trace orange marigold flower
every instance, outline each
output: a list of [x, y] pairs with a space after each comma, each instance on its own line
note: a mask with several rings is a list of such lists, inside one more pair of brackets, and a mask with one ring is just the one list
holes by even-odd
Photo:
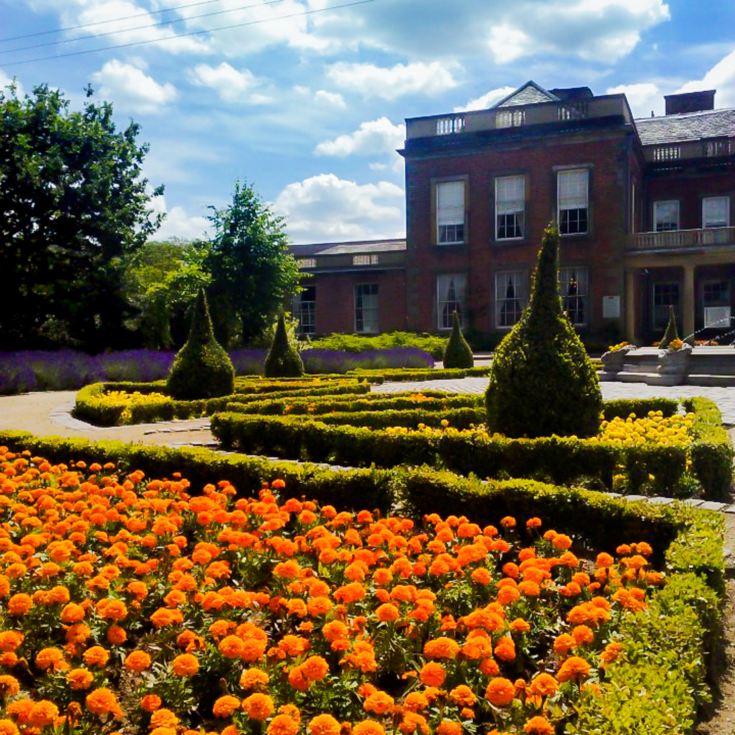
[[0, 632], [0, 651], [7, 652], [15, 651], [22, 643], [25, 637], [23, 633], [19, 631], [8, 630]]
[[128, 654], [124, 662], [124, 667], [130, 671], [141, 672], [150, 668], [152, 661], [150, 656], [147, 652], [140, 650], [136, 650]]
[[17, 616], [25, 615], [33, 606], [32, 598], [28, 594], [22, 593], [17, 593], [8, 599], [7, 604], [7, 610], [10, 615]]
[[619, 656], [623, 649], [623, 647], [621, 643], [614, 641], [607, 645], [600, 655], [600, 660], [605, 664], [613, 663]]
[[571, 634], [577, 646], [586, 645], [592, 643], [594, 640], [594, 633], [591, 628], [585, 625], [577, 625], [572, 630]]
[[16, 696], [20, 690], [20, 685], [17, 679], [10, 675], [0, 675], [0, 697], [8, 698]]
[[566, 633], [558, 635], [554, 642], [553, 648], [556, 653], [560, 655], [566, 655], [568, 652], [576, 647], [576, 643], [573, 637]]
[[587, 677], [590, 672], [590, 664], [585, 660], [577, 656], [571, 656], [563, 662], [557, 674], [558, 681], [563, 682], [574, 680], [578, 681]]
[[463, 731], [463, 725], [459, 722], [447, 720], [442, 720], [437, 727], [436, 730], [437, 735], [462, 735]]
[[514, 528], [517, 524], [516, 519], [511, 516], [506, 516], [501, 519], [500, 524], [505, 528]]
[[89, 670], [82, 668], [76, 668], [69, 671], [66, 676], [69, 685], [72, 690], [85, 690], [89, 688], [93, 681], [93, 675]]
[[190, 654], [185, 653], [175, 657], [172, 662], [172, 671], [178, 676], [186, 677], [195, 675], [199, 669], [199, 663], [197, 658]]
[[84, 662], [89, 666], [94, 666], [103, 667], [107, 664], [110, 655], [108, 651], [100, 646], [92, 646], [84, 652], [83, 657]]
[[392, 712], [394, 707], [394, 699], [389, 695], [382, 691], [375, 691], [368, 695], [363, 704], [363, 709], [367, 712], [372, 712], [378, 715], [381, 715]]
[[513, 639], [509, 636], [503, 636], [495, 647], [494, 651], [496, 657], [503, 661], [513, 661], [516, 657], [516, 651]]
[[85, 617], [86, 613], [84, 607], [76, 603], [70, 602], [62, 609], [60, 616], [61, 621], [66, 624], [81, 622]]
[[275, 708], [273, 701], [270, 696], [260, 693], [255, 693], [250, 695], [242, 701], [242, 708], [246, 713], [250, 719], [258, 721], [264, 721], [272, 714]]
[[215, 717], [222, 718], [228, 718], [241, 707], [239, 698], [229, 695], [225, 695], [220, 697], [214, 702], [212, 711]]
[[88, 710], [94, 714], [101, 715], [106, 715], [110, 714], [119, 719], [122, 717], [122, 712], [115, 694], [108, 688], [103, 687], [94, 690], [86, 696], [85, 703]]
[[46, 700], [42, 700], [33, 703], [28, 719], [29, 724], [34, 727], [43, 728], [54, 723], [59, 714], [58, 708], [53, 702]]
[[543, 672], [536, 675], [532, 680], [529, 689], [530, 694], [533, 696], [541, 696], [552, 697], [558, 690], [558, 683], [554, 677], [547, 673]]
[[495, 706], [504, 707], [509, 706], [512, 702], [515, 696], [515, 688], [513, 684], [509, 679], [502, 677], [495, 677], [489, 683], [486, 689], [485, 696], [488, 701]]
[[385, 735], [384, 727], [378, 722], [371, 720], [363, 720], [355, 725], [352, 729], [353, 735]]
[[13, 721], [8, 719], [0, 719], [0, 735], [19, 735], [19, 731], [17, 727]]
[[107, 631], [106, 637], [109, 643], [113, 645], [122, 645], [127, 639], [127, 632], [121, 626], [115, 625], [111, 625]]
[[140, 701], [140, 706], [142, 710], [149, 712], [154, 712], [160, 708], [162, 703], [161, 699], [158, 695], [154, 694], [147, 694], [142, 697]]
[[265, 672], [256, 668], [249, 668], [242, 673], [239, 682], [240, 687], [246, 691], [267, 686], [270, 676]]
[[526, 527], [529, 529], [535, 529], [541, 527], [542, 523], [541, 519], [537, 517], [532, 517], [526, 521]]
[[234, 635], [227, 635], [218, 643], [218, 650], [224, 657], [232, 659], [240, 658], [245, 650], [245, 643], [241, 637]]
[[454, 640], [448, 637], [439, 637], [434, 639], [427, 641], [423, 650], [424, 654], [427, 658], [438, 659], [455, 659], [460, 649], [459, 644]]
[[326, 676], [329, 671], [329, 666], [326, 660], [320, 656], [311, 656], [302, 663], [300, 668], [302, 669], [306, 677], [312, 681], [320, 681]]
[[421, 669], [419, 673], [419, 678], [426, 686], [435, 687], [441, 687], [446, 679], [446, 672], [444, 668], [441, 664], [434, 662], [427, 662]]
[[179, 723], [179, 719], [175, 713], [169, 709], [163, 708], [164, 709], [159, 709], [152, 714], [150, 722], [150, 727], [170, 727], [175, 728]]
[[267, 735], [296, 735], [299, 730], [299, 723], [286, 714], [277, 714], [271, 721], [266, 729]]
[[375, 612], [377, 619], [382, 622], [392, 622], [400, 618], [400, 611], [396, 606], [390, 603], [385, 603], [378, 607]]
[[456, 705], [464, 707], [472, 707], [476, 702], [476, 697], [473, 691], [467, 685], [458, 685], [449, 692], [449, 698]]
[[544, 716], [535, 716], [528, 721], [524, 726], [524, 732], [530, 735], [554, 735], [555, 729]]
[[311, 735], [340, 735], [340, 725], [338, 721], [329, 714], [320, 714], [309, 721], [307, 728], [310, 734]]
[[470, 575], [473, 582], [477, 584], [484, 585], [488, 585], [492, 580], [492, 576], [488, 569], [484, 567], [479, 567], [481, 568], [474, 569]]

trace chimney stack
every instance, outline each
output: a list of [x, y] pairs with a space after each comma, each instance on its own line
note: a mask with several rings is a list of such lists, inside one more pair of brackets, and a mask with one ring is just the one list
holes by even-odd
[[717, 90], [702, 91], [665, 95], [665, 115], [713, 110], [714, 108], [714, 97]]

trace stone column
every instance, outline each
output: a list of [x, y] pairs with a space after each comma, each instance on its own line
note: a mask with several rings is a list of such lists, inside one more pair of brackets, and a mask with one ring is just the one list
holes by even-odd
[[637, 270], [625, 270], [625, 339], [631, 343], [635, 343], [636, 319], [635, 311]]
[[682, 339], [689, 336], [695, 331], [695, 266], [692, 264], [687, 264], [683, 266], [684, 274], [682, 308], [682, 334], [680, 335]]

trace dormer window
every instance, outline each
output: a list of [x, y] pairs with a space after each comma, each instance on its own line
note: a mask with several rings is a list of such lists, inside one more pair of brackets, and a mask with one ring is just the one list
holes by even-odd
[[523, 126], [525, 119], [525, 110], [502, 110], [497, 112], [495, 120], [496, 124], [496, 128], [505, 128]]

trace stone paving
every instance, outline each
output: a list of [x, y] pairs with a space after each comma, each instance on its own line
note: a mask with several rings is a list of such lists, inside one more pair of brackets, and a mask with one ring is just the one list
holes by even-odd
[[[701, 396], [711, 399], [717, 404], [722, 414], [724, 424], [735, 427], [735, 387], [680, 386], [650, 386], [642, 383], [602, 382], [601, 386], [604, 399], [663, 397], [678, 398]], [[488, 379], [484, 377], [470, 377], [470, 378], [421, 382], [405, 382], [387, 383], [373, 387], [376, 392], [387, 393], [407, 391], [438, 390], [457, 393], [483, 394], [487, 387]]]

